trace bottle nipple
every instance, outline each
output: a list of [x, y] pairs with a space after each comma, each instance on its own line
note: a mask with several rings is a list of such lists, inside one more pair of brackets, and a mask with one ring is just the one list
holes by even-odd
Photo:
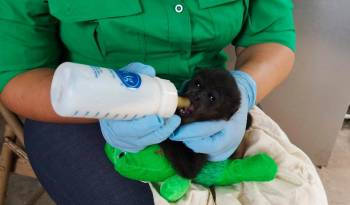
[[191, 104], [190, 100], [189, 99], [185, 97], [180, 97], [179, 95], [178, 100], [177, 107], [180, 108], [186, 108], [190, 106]]

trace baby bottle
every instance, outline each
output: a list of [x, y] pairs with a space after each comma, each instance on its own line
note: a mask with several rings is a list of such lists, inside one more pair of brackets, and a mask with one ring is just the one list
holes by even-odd
[[178, 99], [177, 91], [173, 83], [168, 80], [136, 73], [99, 67], [68, 62], [65, 62], [58, 67], [54, 74], [51, 86], [51, 102], [54, 110], [58, 115], [68, 117], [73, 117], [94, 118], [99, 119], [103, 118], [128, 120], [152, 114], [157, 114], [166, 118], [172, 116], [175, 112], [178, 105], [182, 101]]

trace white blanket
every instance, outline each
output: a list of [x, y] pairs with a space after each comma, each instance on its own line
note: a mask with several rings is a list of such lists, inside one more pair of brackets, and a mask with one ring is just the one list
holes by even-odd
[[[276, 179], [270, 182], [263, 183], [259, 182], [257, 183], [253, 182], [236, 184], [228, 187], [216, 187], [216, 203], [209, 190], [199, 185], [192, 184], [190, 190], [184, 198], [173, 204], [182, 205], [328, 205], [327, 198], [322, 184], [314, 166], [306, 154], [290, 142], [287, 136], [276, 123], [263, 112], [259, 108], [255, 107], [251, 112], [253, 116], [253, 123], [252, 128], [245, 134], [247, 148], [244, 156], [249, 156], [262, 152], [266, 152], [277, 162], [279, 169]], [[161, 197], [152, 184], [150, 184], [154, 199], [156, 205], [169, 205], [169, 203]]]

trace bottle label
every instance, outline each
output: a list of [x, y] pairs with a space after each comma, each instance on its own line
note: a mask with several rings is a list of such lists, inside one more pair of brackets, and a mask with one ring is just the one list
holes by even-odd
[[115, 72], [125, 86], [129, 88], [139, 88], [141, 84], [141, 78], [138, 74], [130, 72], [118, 70], [116, 71], [115, 69]]
[[100, 67], [96, 66], [90, 66], [90, 67], [92, 70], [94, 74], [95, 78], [99, 78], [100, 74], [101, 76], [102, 70]]

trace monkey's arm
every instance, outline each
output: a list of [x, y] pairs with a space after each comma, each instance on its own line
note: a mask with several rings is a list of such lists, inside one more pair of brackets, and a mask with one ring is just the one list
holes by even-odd
[[261, 100], [275, 88], [283, 81], [284, 81], [292, 69], [294, 63], [295, 55], [293, 51], [287, 47], [276, 43], [265, 43], [251, 46], [246, 48], [240, 47], [236, 49], [237, 56], [237, 60], [236, 67], [241, 70], [251, 75], [256, 82], [257, 88], [257, 103]]

